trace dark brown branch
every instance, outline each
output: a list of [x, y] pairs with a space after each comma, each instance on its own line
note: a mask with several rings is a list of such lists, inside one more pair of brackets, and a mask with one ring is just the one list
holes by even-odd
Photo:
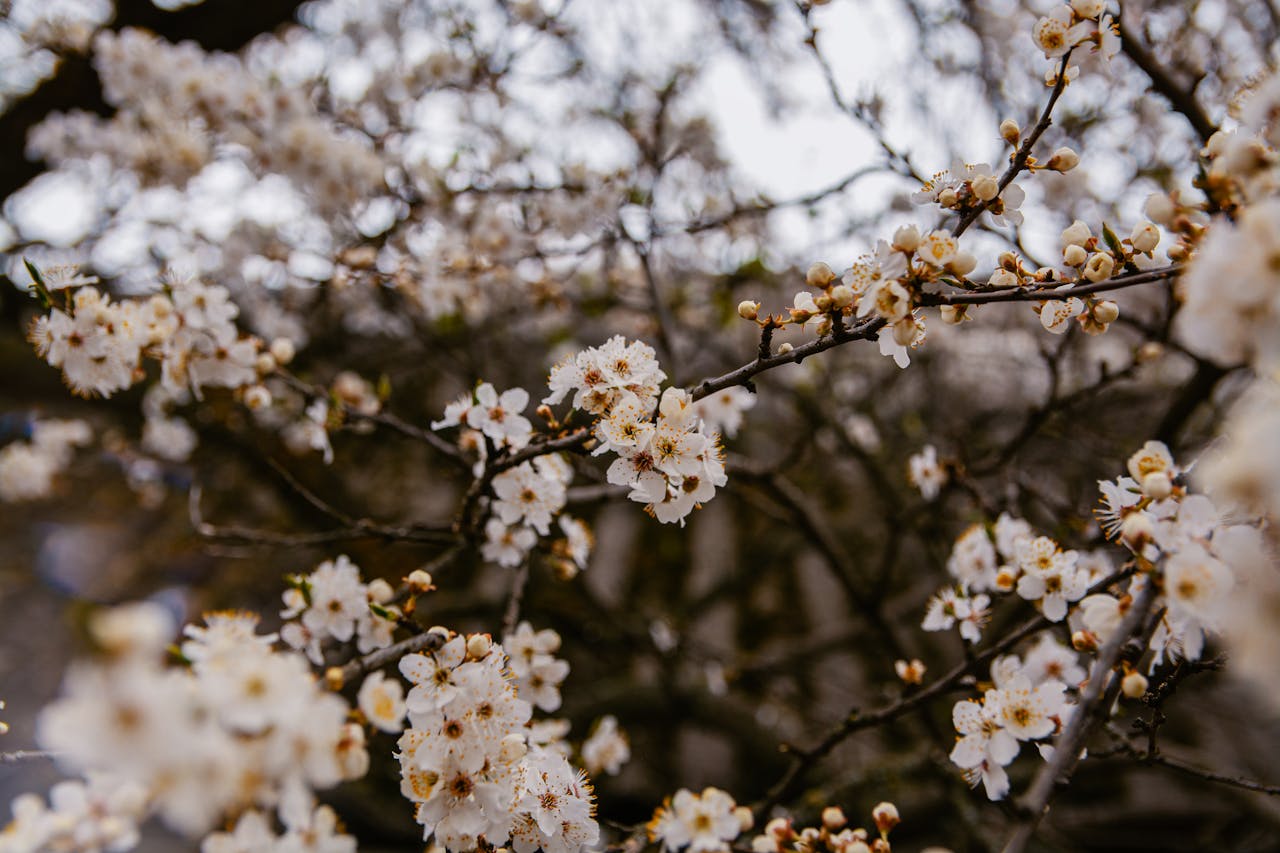
[[1061, 777], [1065, 777], [1076, 764], [1086, 740], [1107, 712], [1107, 698], [1116, 695], [1121, 679], [1113, 670], [1130, 638], [1139, 628], [1148, 614], [1158, 592], [1155, 582], [1148, 582], [1139, 593], [1113, 634], [1099, 650], [1093, 666], [1093, 673], [1078, 700], [1077, 708], [1062, 734], [1054, 741], [1054, 754], [1036, 776], [1021, 803], [1025, 816], [1004, 847], [1004, 853], [1023, 853], [1045, 813]]
[[429, 631], [406, 639], [385, 648], [354, 659], [336, 669], [340, 675], [340, 685], [350, 684], [362, 675], [397, 661], [404, 656], [416, 652], [433, 651], [443, 646], [449, 637], [442, 631]]
[[[1052, 112], [1066, 85], [1066, 73], [1071, 55], [1071, 50], [1062, 58], [1054, 86], [1036, 124], [1023, 140], [1009, 166], [999, 179], [998, 184], [999, 191], [993, 198], [998, 198], [1006, 188], [1027, 166], [1033, 148], [1052, 122]], [[989, 203], [984, 201], [962, 216], [952, 232], [955, 237], [960, 237], [985, 211]]]
[[1169, 101], [1175, 110], [1187, 119], [1202, 143], [1207, 143], [1217, 128], [1196, 100], [1192, 89], [1179, 84], [1151, 53], [1130, 31], [1122, 16], [1119, 23], [1121, 49], [1150, 80], [1153, 89]]
[[201, 489], [199, 484], [193, 484], [189, 492], [188, 507], [193, 530], [203, 538], [221, 541], [233, 541], [281, 547], [293, 547], [312, 546], [363, 539], [378, 539], [429, 544], [456, 544], [458, 538], [443, 526], [415, 525], [387, 525], [364, 519], [353, 519], [349, 526], [311, 533], [287, 533], [228, 525], [214, 525], [204, 520], [200, 509]]
[[1139, 759], [1144, 763], [1165, 767], [1191, 777], [1254, 792], [1280, 797], [1280, 785], [1270, 785], [1240, 777], [1236, 777], [1200, 769], [1179, 760], [1164, 755], [1144, 756]]
[[1030, 288], [1013, 288], [994, 290], [920, 294], [919, 304], [924, 307], [944, 305], [973, 304], [986, 304], [1008, 302], [1030, 302], [1068, 299], [1117, 290], [1141, 284], [1173, 281], [1182, 271], [1182, 266], [1170, 265], [1163, 267], [1118, 276], [1095, 283], [1078, 283], [1069, 287], [1061, 283]]
[[[956, 689], [965, 677], [980, 670], [983, 666], [1027, 637], [1053, 624], [1042, 615], [1037, 615], [1005, 635], [993, 645], [969, 659], [960, 663], [927, 686], [875, 711], [863, 714], [855, 708], [815, 746], [807, 750], [791, 750], [793, 762], [784, 775], [752, 809], [758, 821], [769, 814], [772, 808], [786, 800], [805, 772], [855, 732], [889, 722], [918, 709], [936, 697]], [[1101, 592], [1131, 573], [1125, 569], [1101, 580], [1090, 588], [1086, 594]]]

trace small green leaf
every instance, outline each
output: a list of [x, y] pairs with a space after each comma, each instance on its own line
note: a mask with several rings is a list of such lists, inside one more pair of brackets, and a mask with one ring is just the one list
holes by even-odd
[[24, 257], [23, 262], [34, 283], [30, 290], [32, 297], [38, 299], [45, 309], [52, 308], [54, 304], [52, 296], [38, 268]]
[[1104, 221], [1102, 226], [1103, 238], [1116, 257], [1122, 259], [1126, 256], [1123, 247], [1119, 239]]

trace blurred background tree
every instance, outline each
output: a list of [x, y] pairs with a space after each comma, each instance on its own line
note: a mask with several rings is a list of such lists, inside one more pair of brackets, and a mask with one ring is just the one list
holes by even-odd
[[[158, 8], [144, 1], [12, 3], [0, 28], [0, 244], [9, 281], [0, 292], [0, 443], [22, 438], [34, 416], [86, 418], [97, 438], [45, 501], [5, 505], [0, 521], [0, 687], [14, 744], [31, 742], [34, 713], [53, 693], [92, 606], [151, 596], [190, 619], [209, 608], [250, 608], [274, 624], [283, 578], [340, 553], [391, 583], [429, 563], [440, 588], [417, 618], [461, 630], [498, 630], [514, 572], [485, 562], [477, 550], [347, 527], [341, 516], [389, 525], [448, 525], [472, 478], [428, 425], [478, 380], [539, 392], [558, 358], [618, 333], [652, 343], [673, 382], [687, 386], [752, 360], [757, 334], [734, 310], [746, 298], [780, 311], [816, 259], [842, 271], [900, 225], [938, 220], [909, 197], [956, 158], [1003, 167], [1002, 118], [1030, 127], [1045, 102], [1044, 58], [1028, 34], [1049, 3], [564, 0], [327, 0]], [[968, 525], [1009, 512], [1082, 552], [1104, 544], [1090, 517], [1097, 489], [1146, 438], [1165, 440], [1180, 458], [1203, 447], [1247, 376], [1192, 354], [1172, 332], [1178, 302], [1165, 285], [1122, 291], [1119, 319], [1105, 336], [1047, 335], [1026, 304], [991, 306], [964, 328], [934, 324], [906, 370], [858, 342], [758, 378], [758, 403], [727, 444], [730, 485], [681, 527], [659, 524], [606, 484], [600, 460], [578, 457], [569, 510], [590, 522], [597, 540], [587, 570], [568, 580], [557, 556], [540, 549], [531, 565], [521, 616], [560, 632], [571, 668], [561, 713], [579, 738], [604, 713], [619, 717], [634, 757], [619, 776], [596, 779], [601, 816], [636, 824], [677, 787], [721, 786], [743, 803], [765, 796], [791, 764], [780, 745], [810, 746], [854, 709], [879, 707], [902, 693], [894, 661], [916, 658], [939, 674], [970, 653], [955, 636], [920, 633], [925, 601], [944, 580], [952, 542]], [[1268, 0], [1123, 4], [1117, 59], [1085, 55], [1039, 147], [1080, 150], [1081, 168], [1026, 179], [1025, 225], [981, 221], [964, 239], [985, 270], [1010, 249], [1039, 265], [1057, 262], [1058, 233], [1075, 218], [1129, 233], [1148, 193], [1188, 187], [1199, 166], [1195, 152], [1230, 115], [1234, 93], [1274, 62], [1280, 13]], [[231, 291], [243, 330], [295, 342], [294, 382], [273, 381], [270, 411], [251, 414], [230, 394], [148, 403], [141, 386], [106, 400], [74, 400], [24, 339], [36, 311], [20, 258], [44, 265], [75, 262], [119, 295], [148, 292], [167, 268], [196, 275]], [[785, 793], [793, 812], [810, 817], [828, 802], [860, 814], [885, 798], [907, 818], [894, 844], [992, 850], [1016, 814], [969, 791], [952, 765], [949, 701], [848, 738]], [[1114, 756], [1086, 762], [1040, 834], [1043, 849], [1277, 850], [1280, 801]], [[1280, 726], [1243, 683], [1209, 670], [1144, 719], [1163, 715], [1160, 743], [1208, 768], [1265, 780], [1277, 764]], [[330, 796], [364, 850], [413, 849], [420, 832], [400, 795], [389, 736], [381, 735], [369, 777]], [[378, 398], [376, 415], [329, 423], [334, 463], [287, 437], [309, 400], [347, 387]], [[938, 497], [927, 501], [907, 479], [908, 458], [932, 443], [949, 473]], [[49, 786], [50, 765], [0, 765], [2, 798]], [[153, 419], [181, 418], [199, 440], [188, 455], [145, 431]], [[1031, 614], [1030, 605], [997, 612], [991, 635]], [[189, 849], [157, 830], [147, 850]], [[1014, 767], [1015, 789], [1035, 769]]]

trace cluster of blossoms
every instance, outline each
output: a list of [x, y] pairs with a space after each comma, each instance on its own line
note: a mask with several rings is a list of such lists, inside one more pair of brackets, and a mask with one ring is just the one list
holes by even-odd
[[949, 630], [958, 624], [961, 637], [975, 643], [980, 639], [982, 626], [989, 620], [990, 594], [1016, 592], [1019, 597], [1034, 602], [1048, 620], [1059, 623], [1066, 617], [1069, 604], [1080, 600], [1092, 585], [1109, 573], [1110, 563], [1102, 554], [1088, 554], [1084, 559], [1074, 550], [1063, 550], [1052, 538], [1036, 535], [1027, 522], [1002, 513], [990, 530], [985, 525], [973, 525], [958, 538], [946, 565], [956, 584], [942, 589], [930, 600], [922, 626], [927, 631]]
[[729, 853], [732, 841], [752, 827], [753, 819], [750, 809], [738, 806], [730, 794], [717, 788], [709, 787], [698, 794], [682, 788], [657, 809], [647, 826], [650, 841], [661, 842], [664, 850], [673, 853], [687, 848], [690, 853]]
[[[977, 210], [986, 211], [994, 225], [1021, 225], [1024, 219], [1019, 208], [1025, 197], [1025, 191], [1013, 181], [1001, 189], [998, 177], [988, 163], [967, 164], [957, 158], [948, 170], [936, 173], [910, 198], [916, 205], [937, 204], [945, 210], [962, 215]], [[1018, 139], [1016, 128], [1010, 131], [1007, 125], [1001, 128], [1007, 140], [1016, 147]], [[1047, 167], [1059, 171], [1066, 171], [1063, 161]]]
[[[1024, 741], [1043, 741], [1061, 728], [1073, 707], [1066, 702], [1067, 683], [1060, 679], [1084, 675], [1074, 653], [1049, 638], [1043, 638], [1038, 646], [1029, 653], [1025, 662], [1014, 655], [997, 658], [991, 666], [992, 687], [978, 700], [962, 700], [953, 707], [953, 721], [959, 737], [949, 759], [962, 769], [972, 787], [982, 782], [989, 799], [1002, 799], [1009, 791], [1009, 779], [1004, 768], [1016, 758]], [[1051, 754], [1049, 745], [1040, 743], [1040, 752], [1045, 759]]]
[[390, 603], [395, 592], [385, 580], [377, 579], [367, 584], [361, 581], [359, 568], [343, 554], [333, 560], [324, 561], [309, 574], [290, 578], [291, 586], [283, 595], [285, 607], [280, 616], [287, 621], [280, 631], [281, 640], [305, 654], [316, 665], [324, 664], [322, 643], [328, 639], [343, 643], [355, 639], [357, 649], [363, 654], [390, 645], [401, 611]]
[[1193, 263], [1179, 281], [1179, 292], [1185, 302], [1178, 318], [1178, 331], [1197, 351], [1222, 364], [1253, 363], [1263, 373], [1280, 368], [1280, 267], [1275, 260], [1276, 247], [1280, 244], [1280, 198], [1272, 198], [1244, 208], [1233, 222], [1221, 222], [1211, 229], [1200, 244]]
[[11, 442], [0, 449], [0, 501], [9, 502], [39, 499], [51, 495], [55, 476], [66, 468], [72, 460], [75, 448], [87, 445], [92, 440], [92, 433], [86, 421], [43, 419], [31, 423], [28, 439]]
[[552, 367], [549, 379], [550, 394], [543, 401], [544, 405], [557, 405], [572, 393], [572, 408], [598, 417], [592, 431], [597, 443], [594, 455], [612, 452], [617, 457], [607, 470], [608, 483], [630, 488], [629, 498], [640, 503], [662, 523], [683, 522], [693, 509], [714, 497], [715, 490], [727, 482], [718, 433], [709, 428], [687, 392], [670, 386], [658, 396], [666, 375], [659, 366], [653, 349], [640, 341], [629, 342], [617, 335], [600, 346], [584, 350]]
[[355, 853], [358, 844], [355, 837], [341, 833], [337, 814], [328, 806], [311, 807], [310, 803], [302, 803], [296, 807], [282, 807], [279, 815], [284, 830], [278, 834], [273, 828], [271, 819], [260, 811], [250, 810], [240, 814], [232, 831], [211, 833], [202, 843], [201, 853]]
[[[103, 849], [126, 849], [131, 826], [139, 816], [155, 814], [176, 831], [198, 838], [228, 815], [249, 808], [279, 809], [288, 826], [295, 829], [310, 821], [314, 791], [363, 775], [369, 767], [363, 728], [349, 721], [346, 701], [322, 687], [301, 655], [273, 650], [275, 635], [256, 634], [257, 616], [245, 613], [210, 613], [201, 626], [187, 626], [179, 650], [185, 668], [163, 665], [174, 626], [166, 611], [156, 605], [137, 604], [100, 612], [90, 624], [101, 658], [69, 669], [61, 696], [38, 717], [37, 740], [69, 771], [89, 775], [89, 787], [72, 788], [53, 798], [50, 811], [29, 800], [3, 835], [13, 851], [62, 849], [48, 839], [68, 838], [72, 849], [99, 849], [78, 838], [101, 837]], [[110, 773], [110, 784], [98, 782], [97, 773]]]
[[[29, 143], [34, 154], [58, 164], [87, 149], [104, 152], [114, 161], [156, 181], [168, 180], [181, 186], [215, 158], [215, 139], [227, 139], [251, 154], [265, 170], [283, 174], [314, 190], [317, 202], [340, 210], [382, 185], [383, 164], [372, 148], [338, 132], [331, 122], [321, 118], [307, 98], [277, 81], [269, 84], [258, 79], [235, 56], [208, 56], [192, 43], [172, 45], [141, 29], [126, 29], [118, 33], [104, 29], [94, 40], [95, 66], [102, 81], [105, 100], [121, 109], [120, 117], [107, 120], [85, 112], [72, 112], [43, 122]], [[143, 100], [135, 97], [140, 90], [149, 93]], [[175, 121], [173, 117], [191, 115], [186, 121]]]
[[[1037, 21], [1032, 34], [1037, 47], [1041, 49], [1047, 59], [1057, 59], [1086, 42], [1093, 43], [1095, 51], [1099, 52], [1105, 59], [1110, 60], [1120, 51], [1121, 45], [1118, 22], [1107, 10], [1106, 0], [1071, 0], [1071, 2], [1054, 8], [1050, 13]], [[1068, 69], [1068, 80], [1072, 75], [1073, 69]], [[1050, 75], [1056, 75], [1056, 71], [1051, 71]]]
[[542, 711], [551, 712], [558, 710], [561, 704], [559, 686], [570, 672], [568, 663], [553, 656], [561, 644], [561, 636], [552, 629], [534, 630], [527, 621], [520, 623], [514, 633], [503, 638], [503, 645], [508, 655], [508, 665], [514, 678], [517, 692]]
[[279, 427], [286, 444], [296, 451], [319, 450], [328, 464], [333, 456], [327, 433], [333, 419], [348, 411], [366, 415], [378, 412], [382, 400], [368, 382], [345, 370], [335, 378], [329, 398], [317, 397], [298, 420], [281, 420], [278, 413], [266, 415], [275, 398], [263, 382], [294, 357], [295, 348], [287, 338], [277, 338], [269, 346], [256, 336], [240, 334], [234, 321], [240, 312], [224, 286], [207, 284], [194, 278], [174, 275], [164, 276], [162, 292], [148, 297], [115, 301], [92, 284], [97, 280], [76, 275], [71, 268], [51, 267], [43, 272], [28, 264], [33, 280], [32, 292], [48, 306], [48, 313], [37, 317], [27, 334], [39, 355], [60, 370], [71, 391], [83, 396], [110, 396], [146, 379], [145, 358], [159, 362], [159, 381], [151, 386], [143, 399], [144, 426], [141, 445], [146, 452], [167, 461], [185, 461], [197, 445], [196, 433], [185, 420], [172, 414], [172, 408], [202, 398], [206, 388], [231, 388], [262, 422]]
[[76, 394], [109, 396], [146, 377], [141, 364], [144, 355], [160, 360], [162, 383], [174, 393], [189, 391], [198, 397], [204, 387], [241, 388], [255, 384], [260, 373], [275, 367], [259, 358], [260, 340], [240, 335], [233, 321], [239, 312], [225, 288], [182, 277], [170, 277], [165, 292], [148, 298], [114, 302], [94, 286], [83, 286], [56, 296], [36, 274], [36, 288], [50, 304], [50, 311], [36, 320], [28, 334], [38, 353], [52, 366], [62, 369], [65, 381]]
[[[969, 589], [1006, 590], [1014, 586], [1023, 598], [1037, 600], [1046, 619], [1061, 623], [1071, 603], [1080, 602], [1069, 618], [1073, 650], [1042, 633], [1023, 659], [1011, 656], [996, 659], [991, 668], [994, 685], [980, 701], [964, 700], [955, 706], [954, 721], [960, 737], [951, 757], [975, 785], [981, 780], [992, 800], [1004, 797], [1010, 785], [1004, 768], [1016, 757], [1021, 741], [1045, 739], [1061, 728], [1072, 707], [1066, 700], [1071, 688], [1086, 676], [1076, 652], [1093, 652], [1112, 639], [1141, 589], [1155, 583], [1159, 589], [1152, 608], [1160, 615], [1149, 641], [1153, 653], [1148, 672], [1170, 658], [1196, 660], [1202, 655], [1206, 633], [1225, 629], [1236, 569], [1267, 565], [1263, 536], [1254, 525], [1230, 523], [1207, 496], [1187, 492], [1183, 474], [1162, 442], [1150, 441], [1128, 459], [1129, 476], [1099, 483], [1102, 499], [1098, 517], [1106, 535], [1127, 547], [1134, 555], [1137, 572], [1124, 589], [1083, 595], [1104, 571], [1100, 560], [1092, 569], [1081, 566], [1074, 552], [1064, 552], [1048, 537], [1034, 537], [1025, 523], [1002, 516], [992, 541], [984, 528], [974, 526], [959, 539], [948, 566], [961, 583], [956, 591], [945, 590], [932, 601], [924, 628], [937, 631], [970, 616], [974, 608], [987, 605], [986, 595], [970, 595]], [[1147, 689], [1147, 679], [1128, 669], [1121, 686], [1125, 696], [1140, 697]], [[997, 552], [1013, 562], [997, 568]]]
[[1098, 515], [1107, 535], [1129, 548], [1149, 571], [1134, 578], [1127, 591], [1118, 594], [1102, 593], [1085, 598], [1081, 607], [1083, 627], [1091, 644], [1104, 641], [1115, 631], [1140, 584], [1158, 583], [1161, 593], [1155, 604], [1164, 612], [1152, 638], [1153, 668], [1168, 657], [1192, 660], [1200, 658], [1206, 632], [1219, 632], [1226, 626], [1233, 602], [1230, 594], [1236, 583], [1235, 568], [1267, 563], [1262, 535], [1257, 527], [1232, 522], [1207, 495], [1189, 493], [1182, 473], [1163, 443], [1150, 441], [1128, 460], [1129, 476], [1099, 483], [1103, 498]]
[[[494, 499], [491, 503], [492, 516], [485, 522], [485, 539], [481, 551], [484, 558], [503, 566], [516, 566], [523, 562], [542, 536], [550, 536], [552, 520], [557, 520], [562, 536], [551, 545], [551, 555], [558, 572], [567, 578], [586, 567], [593, 541], [587, 524], [562, 512], [574, 471], [561, 454], [545, 454], [497, 473], [492, 480]], [[461, 448], [478, 456], [474, 474], [482, 476], [492, 453], [509, 453], [527, 447], [534, 434], [531, 423], [522, 413], [530, 400], [526, 390], [517, 388], [499, 393], [491, 383], [481, 382], [474, 390], [447, 405], [442, 419], [432, 422], [432, 430], [462, 427], [458, 442]]]
[[879, 241], [873, 253], [861, 257], [839, 278], [827, 264], [819, 262], [811, 266], [806, 275], [806, 285], [819, 291], [817, 297], [808, 291], [798, 292], [786, 314], [759, 318], [757, 303], [745, 302], [739, 306], [739, 314], [764, 326], [777, 327], [796, 323], [821, 336], [831, 333], [835, 323], [846, 317], [873, 318], [884, 323], [877, 336], [881, 353], [894, 359], [900, 368], [910, 364], [909, 349], [922, 345], [926, 335], [924, 322], [916, 308], [921, 288], [946, 276], [962, 278], [975, 268], [977, 261], [971, 254], [960, 250], [958, 241], [948, 231], [936, 230], [923, 235], [913, 226], [904, 226], [895, 233], [893, 243]]
[[88, 773], [85, 780], [66, 780], [55, 785], [50, 791], [48, 805], [36, 794], [24, 794], [14, 799], [11, 808], [13, 819], [0, 835], [0, 853], [33, 853], [37, 851], [71, 851], [88, 850], [116, 853], [134, 848], [139, 840], [139, 825], [146, 816], [148, 793], [144, 786], [101, 773]]
[[424, 837], [455, 851], [473, 850], [480, 844], [509, 845], [518, 853], [530, 853], [539, 848], [549, 853], [576, 853], [599, 840], [591, 788], [583, 773], [573, 768], [561, 752], [532, 743], [526, 728], [532, 713], [531, 704], [518, 696], [505, 650], [486, 635], [451, 635], [438, 628], [440, 644], [434, 651], [404, 656], [399, 670], [413, 685], [405, 700], [410, 725], [398, 740], [403, 794], [416, 804], [415, 818], [424, 828]]
[[[1062, 289], [1068, 294], [1073, 285], [1104, 282], [1120, 269], [1135, 271], [1152, 266], [1161, 237], [1158, 227], [1150, 221], [1138, 222], [1127, 239], [1121, 240], [1104, 224], [1101, 239], [1093, 235], [1087, 223], [1076, 219], [1061, 235], [1063, 264], [1068, 268], [1064, 273], [1043, 269], [1032, 272], [1026, 269], [1016, 255], [1008, 252], [1001, 256], [1001, 267], [993, 274], [989, 284], [994, 287], [1018, 287], [1030, 282], [1045, 283], [1056, 279], [1068, 282]], [[1095, 335], [1104, 333], [1119, 316], [1119, 307], [1114, 301], [1088, 296], [1082, 298], [1068, 295], [1065, 299], [1047, 300], [1034, 307], [1042, 325], [1050, 333], [1063, 334], [1069, 327], [1069, 321], [1074, 319], [1085, 333]]]
[[[864, 827], [850, 827], [843, 810], [833, 805], [822, 809], [820, 826], [797, 829], [790, 818], [776, 818], [766, 823], [763, 833], [752, 838], [751, 848], [754, 853], [891, 853], [889, 834], [900, 821], [898, 810], [892, 802], [882, 802], [871, 811], [876, 833], [875, 837]], [[939, 853], [935, 847], [932, 853]]]

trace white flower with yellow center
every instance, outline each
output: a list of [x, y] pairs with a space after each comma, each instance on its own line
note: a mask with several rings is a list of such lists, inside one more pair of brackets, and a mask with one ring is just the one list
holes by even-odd
[[1072, 26], [1073, 12], [1069, 6], [1064, 5], [1054, 9], [1049, 15], [1039, 19], [1033, 31], [1033, 38], [1036, 44], [1044, 53], [1046, 58], [1052, 59], [1063, 55], [1088, 37], [1092, 31], [1092, 25], [1083, 21]]
[[1053, 732], [1057, 724], [1055, 718], [1060, 717], [1065, 707], [1063, 695], [1066, 686], [1060, 682], [1049, 681], [1034, 687], [1025, 675], [1019, 674], [998, 689], [987, 691], [985, 704], [1005, 731], [1019, 740], [1032, 740], [1048, 736]]
[[399, 733], [403, 728], [403, 722], [407, 709], [405, 704], [403, 686], [397, 681], [387, 679], [384, 673], [378, 671], [370, 674], [363, 683], [358, 694], [358, 706], [368, 721], [380, 730], [392, 733]]
[[950, 760], [964, 771], [966, 779], [972, 787], [982, 782], [989, 798], [993, 800], [1001, 799], [1009, 790], [1009, 779], [1003, 768], [1015, 758], [1020, 749], [1017, 739], [1003, 729], [990, 708], [971, 700], [963, 700], [953, 707], [953, 725], [961, 735], [950, 754]]

